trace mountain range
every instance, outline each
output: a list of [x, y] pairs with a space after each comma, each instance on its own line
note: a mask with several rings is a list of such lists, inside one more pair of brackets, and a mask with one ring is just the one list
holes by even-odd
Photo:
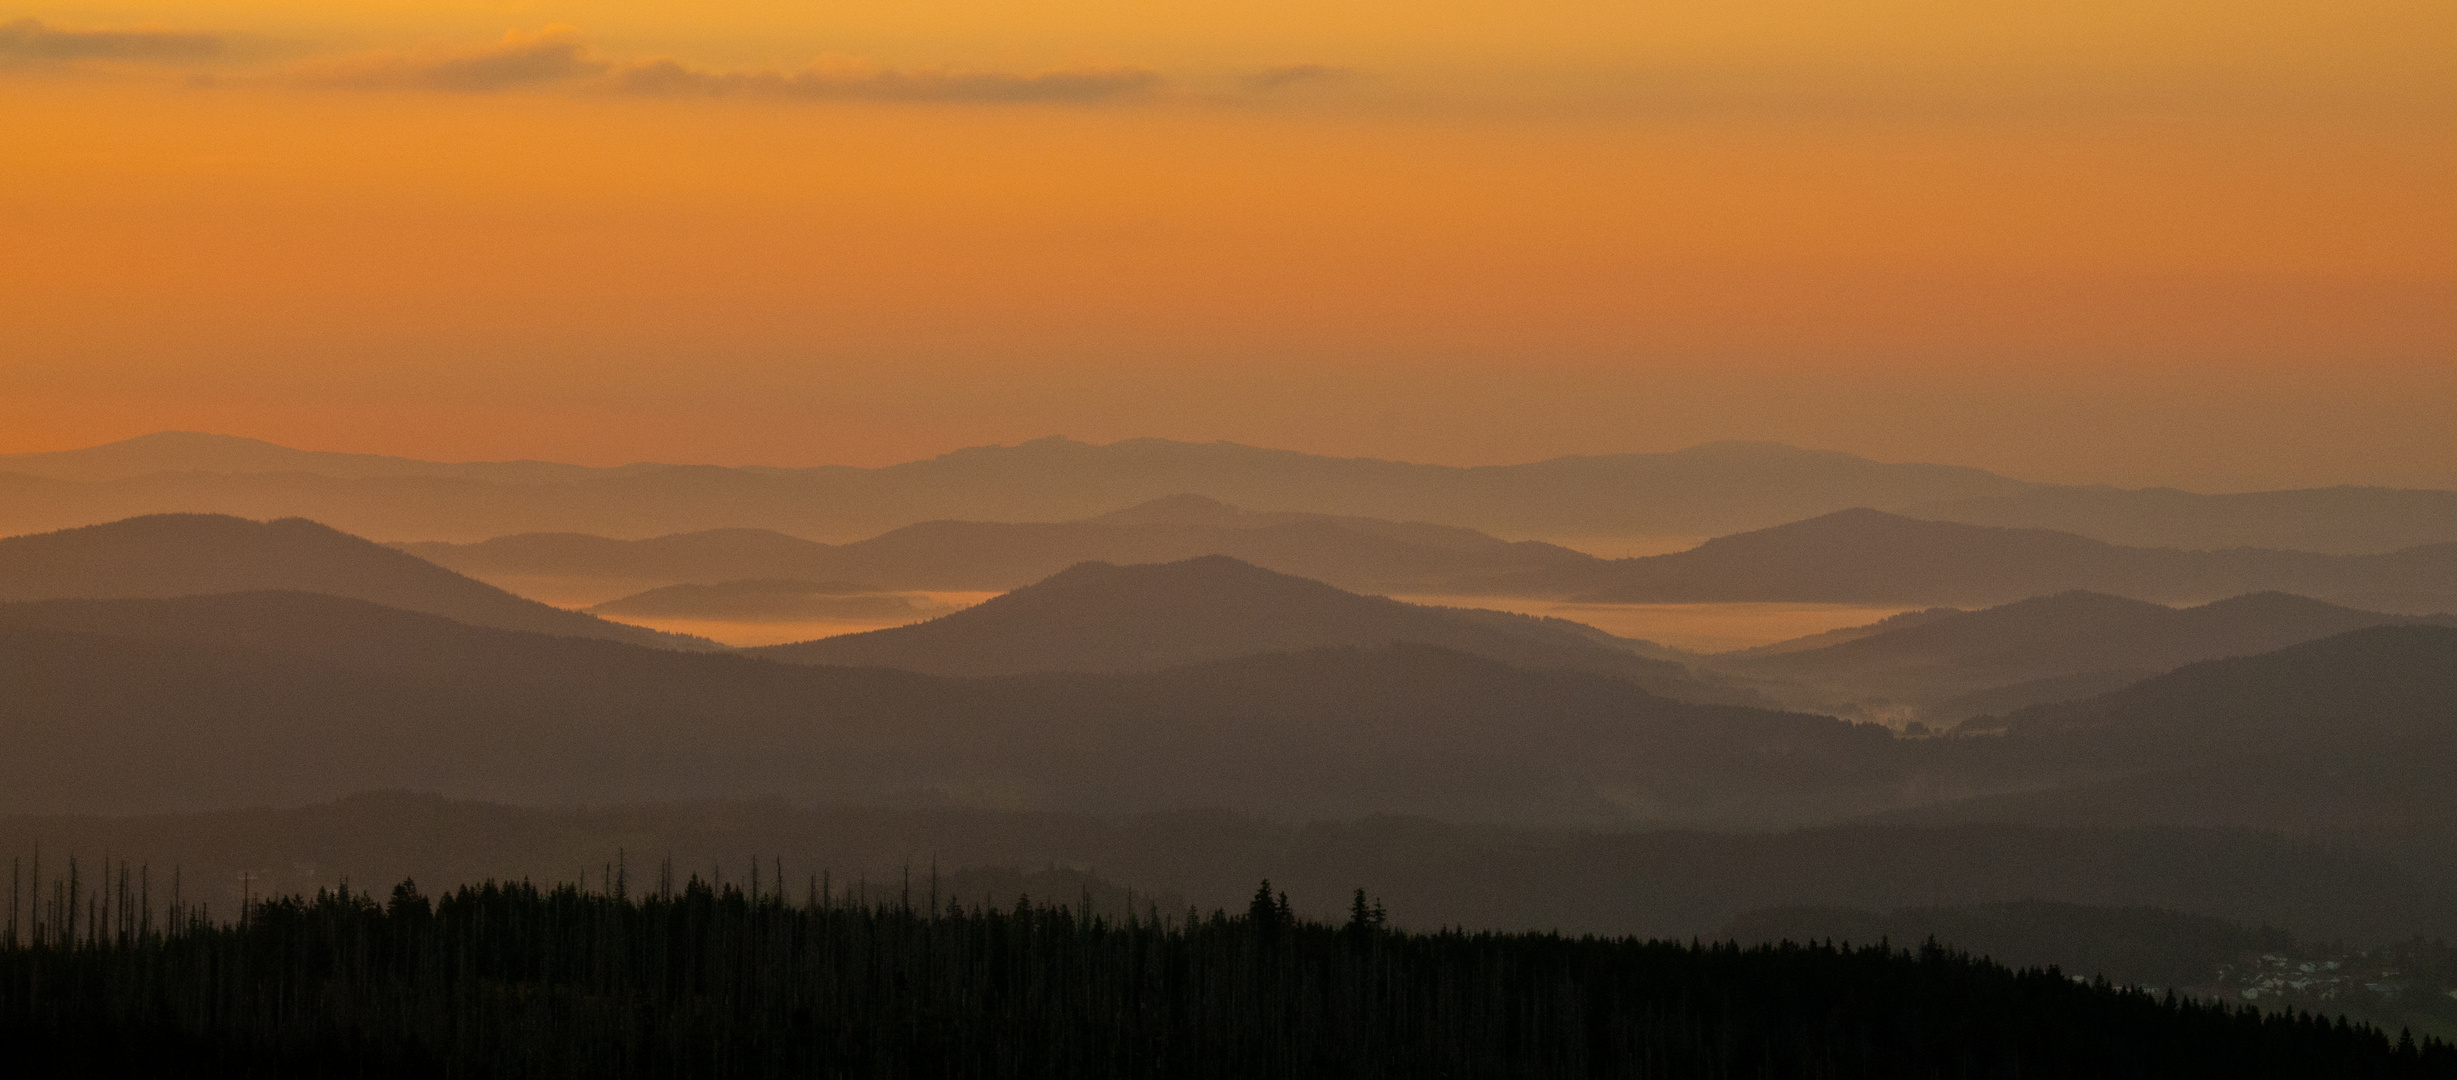
[[1983, 606], [2078, 589], [2171, 603], [2200, 603], [2261, 590], [2291, 592], [2358, 607], [2418, 615], [2457, 609], [2457, 542], [2370, 556], [2234, 548], [2217, 552], [2123, 547], [2068, 533], [1920, 520], [1863, 508], [1712, 539], [1686, 551], [1606, 560], [1538, 541], [1507, 542], [1472, 530], [1327, 515], [1250, 513], [1198, 496], [1179, 495], [1083, 521], [1042, 524], [931, 521], [851, 544], [827, 545], [763, 531], [725, 530], [630, 541], [565, 534], [519, 535], [465, 545], [431, 542], [400, 545], [402, 549], [472, 576], [504, 581], [548, 577], [701, 584], [766, 577], [867, 582], [880, 589], [1010, 590], [1080, 562], [1158, 563], [1217, 553], [1361, 592], [1546, 597], [1593, 603], [1787, 602]]
[[2361, 554], [2457, 540], [2457, 492], [2348, 487], [2236, 495], [2078, 487], [2025, 482], [1962, 466], [1888, 463], [1767, 443], [1714, 443], [1670, 453], [1583, 456], [1512, 465], [1457, 467], [1321, 456], [1229, 444], [1140, 439], [1098, 446], [1057, 438], [969, 449], [886, 467], [741, 468], [648, 464], [598, 468], [540, 462], [440, 463], [366, 455], [298, 451], [231, 436], [165, 432], [98, 447], [0, 458], [0, 534], [54, 529], [158, 512], [217, 512], [257, 518], [306, 516], [358, 534], [390, 539], [471, 541], [537, 531], [635, 538], [725, 528], [758, 528], [841, 543], [926, 520], [1066, 521], [1188, 491], [1248, 508], [1434, 522], [1515, 538], [1723, 535], [1863, 506], [1932, 519], [2059, 529], [2119, 544], [2211, 550], [2244, 546]]
[[[310, 802], [383, 787], [554, 805], [715, 798], [841, 799], [1114, 813], [1220, 808], [1302, 821], [1400, 813], [1518, 825], [1771, 827], [1872, 820], [1926, 825], [2248, 828], [2376, 840], [2437, 880], [2457, 881], [2457, 629], [2281, 596], [2249, 596], [2182, 612], [2107, 596], [2055, 595], [1984, 612], [1925, 614], [1840, 643], [1712, 660], [1733, 678], [2009, 683], [2183, 665], [2100, 695], [1980, 717], [1949, 738], [1911, 738], [1826, 716], [1668, 699], [1705, 681], [1575, 624], [1403, 605], [1213, 557], [1171, 565], [1087, 566], [935, 623], [748, 654], [704, 655], [606, 640], [599, 621], [522, 602], [395, 551], [306, 523], [175, 517], [0, 542], [0, 581], [17, 601], [0, 605], [1, 811], [131, 811]], [[402, 604], [467, 604], [461, 620], [383, 605], [385, 588]], [[2185, 663], [2320, 634], [2272, 652]], [[532, 631], [472, 623], [547, 618]], [[357, 589], [372, 601], [298, 589]]]
[[1343, 587], [1374, 592], [1438, 592], [1479, 579], [1529, 572], [1567, 572], [1601, 561], [1545, 542], [1510, 543], [1470, 529], [1321, 514], [1248, 512], [1201, 496], [1176, 495], [1079, 521], [1046, 524], [932, 520], [845, 545], [822, 544], [763, 530], [717, 530], [629, 541], [573, 534], [525, 534], [466, 544], [428, 542], [399, 545], [403, 550], [475, 577], [543, 576], [703, 584], [764, 578], [867, 583], [877, 589], [973, 591], [1014, 589], [1083, 562], [1152, 563], [1220, 554]]
[[260, 522], [219, 515], [170, 514], [149, 516], [51, 533], [0, 538], [0, 602], [57, 599], [157, 598], [263, 590], [294, 590], [355, 599], [486, 627], [686, 649], [715, 649], [714, 643], [607, 621], [528, 600], [384, 546], [300, 518]]
[[[1797, 643], [1681, 662], [1572, 622], [1403, 604], [1215, 556], [1158, 564], [1087, 564], [929, 623], [754, 652], [689, 653], [691, 642], [528, 602], [393, 549], [305, 521], [170, 515], [0, 541], [0, 812], [141, 812], [309, 803], [384, 788], [556, 806], [705, 799], [845, 800], [1014, 813], [1179, 814], [1208, 808], [1294, 821], [1417, 815], [1516, 828], [1786, 828], [1868, 822], [1885, 829], [2257, 829], [2384, 853], [2426, 882], [2457, 881], [2457, 620], [2357, 610], [2295, 595], [2250, 594], [2183, 610], [2112, 595], [2062, 591], [1973, 612], [1930, 610]], [[2092, 541], [1856, 512], [1772, 530], [1776, 538], [1839, 534], [1863, 545], [1920, 534], [1970, 546], [1919, 550], [1945, 580], [1993, 582], [1978, 554], [1958, 563], [1938, 552], [2099, 552]], [[1902, 582], [1881, 547], [1773, 543], [1761, 535], [1712, 544], [1716, 572], [1768, 578], [1824, 560], [1842, 581]], [[1748, 705], [1753, 687], [1787, 703], [1878, 697], [1973, 718], [1949, 736], [1906, 738], [1877, 725]], [[1177, 499], [1153, 512], [1237, 523], [1243, 511]]]
[[477, 627], [352, 600], [290, 591], [165, 599], [60, 600], [0, 605], [0, 714], [13, 749], [0, 763], [1, 810], [156, 809], [313, 800], [390, 786], [543, 803], [727, 797], [942, 799], [981, 806], [1121, 811], [1214, 806], [1298, 818], [1405, 812], [1493, 822], [1752, 825], [1828, 823], [1866, 814], [1979, 815], [2025, 822], [2067, 806], [2118, 806], [2089, 793], [2109, 784], [2204, 808], [2185, 821], [2144, 811], [2125, 823], [2281, 827], [2279, 819], [2391, 826], [2409, 820], [2447, 821], [2457, 744], [2457, 628], [2378, 625], [2256, 656], [2192, 664], [2097, 698], [2021, 711], [1954, 738], [1913, 739], [1827, 717], [1666, 700], [1620, 677], [1520, 667], [1419, 643], [1267, 654], [1146, 672], [947, 677], [872, 668], [815, 667]]
[[951, 678], [871, 668], [816, 667], [482, 628], [351, 600], [293, 592], [259, 592], [158, 600], [62, 600], [0, 606], [0, 724], [13, 746], [0, 760], [0, 810], [153, 810], [308, 801], [391, 787], [545, 804], [687, 798], [926, 798], [993, 806], [1122, 810], [1219, 807], [1305, 819], [1412, 812], [1494, 821], [1799, 822], [1903, 805], [1909, 747], [1882, 729], [1815, 716], [1668, 701], [1617, 677], [1519, 667], [1422, 644], [1264, 655], [1154, 672]]

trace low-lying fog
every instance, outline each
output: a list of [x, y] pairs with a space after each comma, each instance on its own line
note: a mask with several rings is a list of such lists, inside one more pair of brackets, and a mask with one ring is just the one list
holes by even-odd
[[1850, 627], [1863, 626], [1911, 609], [1905, 606], [1763, 602], [1609, 604], [1568, 602], [1544, 598], [1479, 596], [1402, 595], [1395, 599], [1420, 604], [1491, 609], [1574, 620], [1622, 637], [1641, 639], [1680, 649], [1708, 653], [1755, 647]]

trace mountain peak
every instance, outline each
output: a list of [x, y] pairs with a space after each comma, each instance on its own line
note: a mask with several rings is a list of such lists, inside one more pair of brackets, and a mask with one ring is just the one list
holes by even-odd
[[1624, 678], [1655, 693], [1690, 700], [1736, 700], [1746, 693], [1698, 682], [1679, 664], [1638, 656], [1597, 631], [1562, 622], [1500, 612], [1426, 607], [1346, 591], [1309, 579], [1275, 572], [1226, 556], [1207, 556], [1174, 562], [1123, 565], [1090, 561], [968, 609], [913, 625], [753, 650], [774, 659], [798, 663], [890, 667], [935, 674], [984, 675], [1063, 671], [1148, 671], [1275, 652], [1427, 645], [1520, 666], [1572, 669]]

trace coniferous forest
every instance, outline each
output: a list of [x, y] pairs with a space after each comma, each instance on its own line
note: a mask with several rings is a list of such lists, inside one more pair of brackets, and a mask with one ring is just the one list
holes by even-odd
[[908, 879], [885, 897], [822, 879], [788, 884], [775, 870], [735, 884], [662, 870], [644, 891], [614, 872], [598, 887], [485, 884], [430, 899], [406, 881], [385, 897], [343, 889], [247, 903], [223, 915], [179, 900], [177, 885], [122, 865], [94, 880], [72, 873], [13, 898], [0, 969], [0, 1036], [17, 1066], [56, 1073], [108, 1068], [209, 1076], [968, 1077], [2396, 1077], [2457, 1076], [2457, 1047], [2324, 1019], [2158, 997], [2036, 969], [2019, 971], [1936, 946], [1793, 944], [1761, 947], [1530, 934], [1397, 931], [1360, 889], [1344, 926], [1298, 919], [1265, 882], [1245, 912], [1095, 911], [1089, 902], [964, 900]]

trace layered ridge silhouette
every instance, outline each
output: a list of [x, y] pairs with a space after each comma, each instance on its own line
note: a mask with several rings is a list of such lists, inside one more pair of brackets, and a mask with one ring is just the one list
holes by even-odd
[[1797, 826], [1869, 817], [2031, 826], [2257, 828], [2311, 836], [2356, 836], [2440, 881], [2457, 873], [2457, 629], [2378, 625], [2252, 657], [2196, 663], [2095, 698], [1974, 722], [1971, 736], [1912, 739], [1822, 716], [1667, 701], [1618, 676], [1524, 668], [1423, 644], [1269, 654], [1147, 672], [946, 677], [875, 668], [808, 666], [491, 629], [319, 594], [264, 592], [161, 599], [60, 600], [0, 605], [0, 712], [13, 748], [0, 762], [0, 810], [121, 812], [309, 802], [382, 787], [555, 804], [723, 798], [922, 800], [1004, 809], [1145, 812], [1215, 807], [1296, 820], [1396, 813], [1515, 824]]
[[258, 522], [223, 515], [154, 515], [53, 533], [0, 538], [0, 600], [154, 598], [264, 590], [295, 590], [355, 599], [450, 618], [474, 625], [686, 649], [714, 649], [714, 643], [610, 622], [528, 600], [397, 551], [300, 518]]
[[542, 575], [707, 584], [757, 578], [868, 582], [885, 589], [996, 591], [1027, 585], [1081, 562], [1149, 563], [1223, 554], [1292, 574], [1368, 591], [1441, 591], [1477, 579], [1520, 572], [1586, 568], [1602, 560], [1537, 541], [1511, 543], [1468, 529], [1333, 515], [1248, 512], [1201, 496], [1177, 495], [1079, 521], [1048, 523], [936, 521], [907, 526], [863, 541], [834, 546], [760, 530], [719, 530], [628, 541], [572, 534], [520, 534], [471, 544], [428, 542], [399, 545], [418, 556], [472, 575]]
[[957, 679], [886, 670], [815, 667], [480, 628], [356, 601], [301, 593], [255, 593], [159, 600], [59, 601], [0, 606], [0, 677], [13, 691], [0, 706], [19, 748], [0, 762], [0, 790], [12, 809], [139, 809], [298, 802], [388, 786], [545, 803], [717, 797], [932, 797], [994, 805], [1125, 809], [1214, 806], [1296, 816], [1414, 813], [1522, 821], [1784, 821], [1899, 806], [1907, 762], [1887, 732], [1823, 717], [1668, 701], [1618, 677], [1525, 669], [1421, 644], [1269, 655], [1148, 673]]
[[2063, 591], [2086, 590], [2173, 603], [2200, 603], [2251, 592], [2282, 591], [2411, 615], [2457, 609], [2457, 544], [2430, 545], [2374, 556], [2249, 549], [2206, 551], [2122, 547], [2067, 533], [1933, 522], [1861, 508], [1713, 539], [1687, 551], [1609, 561], [1538, 541], [1509, 543], [1470, 530], [1321, 515], [1251, 514], [1196, 496], [1179, 496], [1085, 521], [1043, 524], [930, 522], [847, 545], [826, 545], [760, 531], [725, 530], [630, 541], [575, 535], [524, 535], [462, 545], [432, 542], [402, 545], [403, 549], [471, 575], [551, 575], [707, 583], [758, 577], [867, 581], [890, 589], [991, 590], [1014, 588], [1083, 561], [1153, 562], [1218, 553], [1357, 591], [1539, 597], [1598, 603], [1782, 602], [1987, 606]]

